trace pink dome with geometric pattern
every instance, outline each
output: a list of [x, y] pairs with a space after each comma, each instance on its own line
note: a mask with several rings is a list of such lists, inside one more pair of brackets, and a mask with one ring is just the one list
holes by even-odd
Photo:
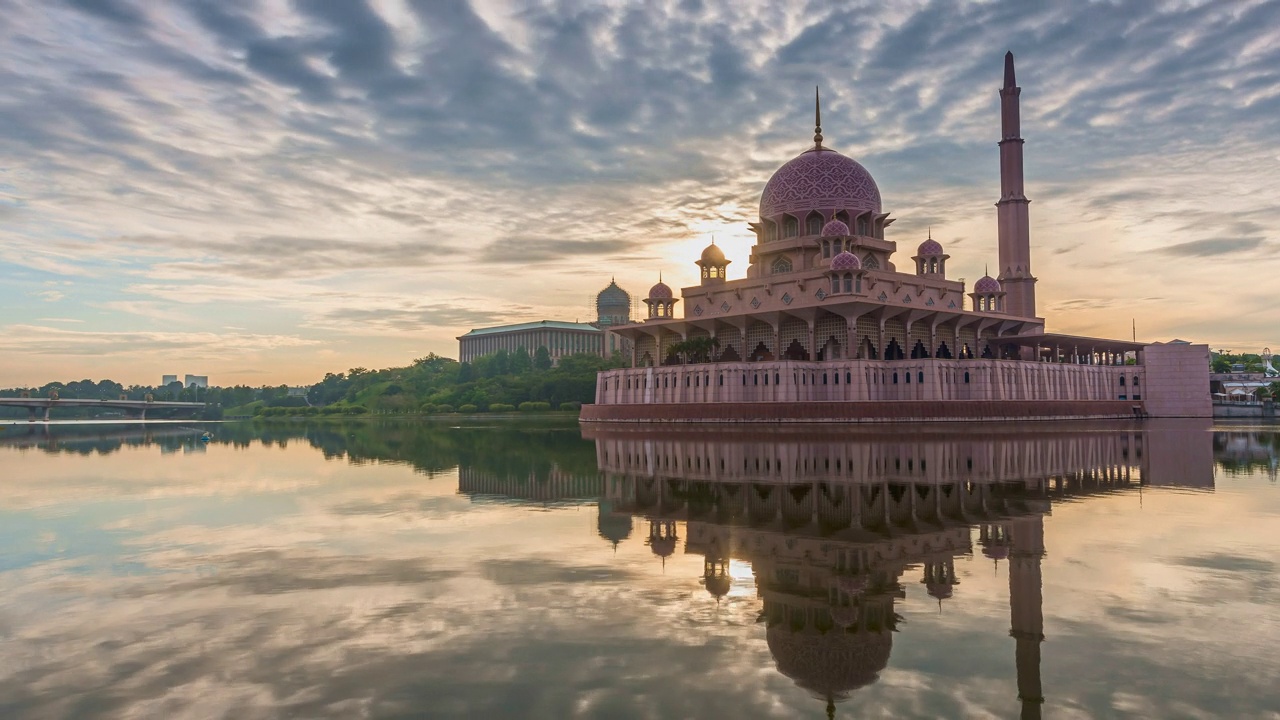
[[835, 256], [832, 260], [830, 267], [832, 271], [855, 270], [861, 270], [861, 262], [857, 256], [847, 251], [843, 251]]
[[648, 299], [669, 299], [673, 298], [673, 292], [671, 288], [661, 281], [651, 288], [648, 295]]
[[826, 148], [808, 150], [785, 164], [775, 172], [766, 185], [761, 197], [759, 214], [763, 218], [772, 218], [783, 213], [804, 213], [817, 209], [881, 212], [881, 200], [878, 188], [870, 173], [856, 161]]
[[940, 256], [944, 254], [942, 246], [936, 241], [930, 238], [919, 245], [917, 255], [922, 257], [931, 256]]
[[841, 237], [850, 235], [850, 230], [847, 224], [838, 219], [833, 219], [825, 224], [822, 228], [821, 233], [822, 237]]
[[1001, 292], [1002, 288], [999, 282], [988, 275], [985, 275], [974, 284], [974, 293], [994, 293]]

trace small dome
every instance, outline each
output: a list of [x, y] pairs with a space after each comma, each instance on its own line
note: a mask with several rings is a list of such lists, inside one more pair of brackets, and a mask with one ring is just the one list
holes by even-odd
[[850, 230], [847, 224], [838, 219], [833, 219], [824, 225], [821, 231], [821, 235], [825, 237], [840, 237], [850, 235]]
[[727, 575], [716, 575], [705, 578], [705, 589], [712, 595], [717, 598], [721, 598], [727, 595], [731, 588], [732, 579]]
[[940, 256], [944, 254], [942, 246], [936, 241], [930, 238], [919, 245], [917, 253], [920, 257]]
[[653, 554], [663, 558], [669, 557], [674, 554], [677, 542], [676, 538], [670, 537], [661, 537], [657, 538], [651, 538], [649, 543]]
[[1009, 555], [1009, 551], [1007, 546], [1003, 544], [989, 544], [984, 546], [982, 552], [985, 557], [996, 560], [1007, 559]]
[[702, 265], [721, 265], [726, 264], [726, 257], [722, 251], [714, 242], [702, 251], [701, 258]]
[[672, 289], [664, 283], [660, 281], [651, 288], [648, 295], [648, 299], [673, 299], [673, 294]]
[[928, 595], [939, 600], [952, 598], [954, 592], [952, 586], [946, 583], [928, 583], [926, 587]]
[[989, 275], [985, 275], [974, 284], [974, 293], [994, 293], [1002, 291], [1000, 283]]
[[833, 271], [850, 270], [861, 270], [861, 262], [857, 256], [847, 251], [843, 251], [835, 256], [832, 260], [830, 267]]

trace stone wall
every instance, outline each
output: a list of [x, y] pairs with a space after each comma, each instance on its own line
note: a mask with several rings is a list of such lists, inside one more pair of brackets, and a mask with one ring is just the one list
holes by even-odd
[[1212, 417], [1212, 407], [1209, 383], [1210, 365], [1208, 345], [1173, 342], [1147, 345], [1142, 352], [1146, 376], [1143, 399], [1147, 413], [1152, 417]]

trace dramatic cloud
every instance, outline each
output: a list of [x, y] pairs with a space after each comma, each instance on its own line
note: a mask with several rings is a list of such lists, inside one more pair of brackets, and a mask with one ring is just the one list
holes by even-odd
[[[149, 321], [244, 325], [257, 334], [305, 337], [340, 355], [333, 361], [372, 366], [402, 363], [425, 350], [456, 354], [454, 338], [475, 320], [501, 322], [513, 305], [527, 317], [570, 318], [588, 315], [587, 299], [613, 276], [638, 294], [663, 270], [675, 285], [696, 282], [692, 261], [713, 236], [745, 274], [758, 194], [772, 171], [805, 146], [811, 130], [813, 85], [822, 85], [826, 141], [870, 168], [895, 219], [890, 237], [910, 250], [928, 229], [953, 252], [952, 274], [975, 279], [995, 254], [997, 88], [1005, 49], [1017, 55], [1039, 292], [1047, 307], [1099, 286], [1126, 288], [1116, 298], [1162, 295], [1175, 284], [1204, 318], [1152, 304], [1143, 324], [1155, 338], [1178, 335], [1241, 347], [1274, 343], [1275, 310], [1209, 324], [1223, 295], [1192, 268], [1151, 258], [1249, 258], [1234, 282], [1257, 285], [1278, 270], [1269, 244], [1280, 215], [1274, 201], [1280, 164], [1280, 5], [1272, 2], [1045, 4], [818, 0], [801, 6], [785, 2], [586, 3], [540, 0], [513, 7], [488, 0], [193, 0], [189, 2], [0, 0], [0, 156], [0, 296], [15, 324], [45, 315], [38, 292], [60, 292], [59, 312], [105, 332], [150, 330]], [[465, 308], [463, 313], [424, 315], [425, 322], [387, 320], [384, 343], [351, 345], [349, 329], [321, 321], [335, 310], [371, 315], [401, 305]], [[1050, 317], [1051, 330], [1116, 333], [1101, 309]], [[49, 366], [13, 363], [0, 371], [0, 385], [41, 381]], [[276, 380], [310, 382], [316, 367], [301, 362], [280, 365]], [[145, 355], [136, 355], [132, 372], [159, 372]], [[209, 373], [245, 366], [229, 357]]]

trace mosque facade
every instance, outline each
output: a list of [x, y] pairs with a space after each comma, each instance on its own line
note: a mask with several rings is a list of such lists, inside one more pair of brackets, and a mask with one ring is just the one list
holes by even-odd
[[730, 279], [727, 256], [713, 242], [696, 261], [701, 283], [675, 292], [660, 280], [643, 300], [648, 316], [639, 322], [611, 325], [609, 332], [630, 342], [631, 367], [600, 373], [595, 404], [582, 410], [586, 421], [735, 421], [1041, 419], [1084, 417], [1206, 417], [1211, 414], [1207, 346], [1181, 342], [1149, 343], [1049, 333], [1037, 310], [1024, 175], [1018, 87], [1011, 53], [1006, 55], [1001, 91], [1000, 192], [997, 207], [997, 274], [984, 276], [970, 287], [948, 275], [949, 253], [930, 233], [900, 270], [896, 244], [888, 232], [894, 220], [884, 208], [877, 183], [864, 166], [822, 144], [820, 104], [816, 97], [813, 145], [778, 169], [763, 188], [757, 221], [749, 224], [756, 238], [744, 278]]

